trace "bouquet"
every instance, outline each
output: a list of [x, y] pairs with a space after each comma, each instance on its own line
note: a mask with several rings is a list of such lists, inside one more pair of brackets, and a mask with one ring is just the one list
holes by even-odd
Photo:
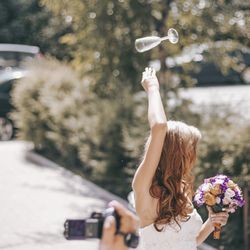
[[[194, 200], [195, 204], [199, 207], [204, 204], [212, 208], [213, 212], [217, 213], [225, 210], [230, 213], [234, 213], [237, 208], [244, 206], [244, 201], [243, 197], [242, 192], [238, 185], [236, 184], [225, 175], [217, 175], [217, 176], [205, 179], [203, 184], [199, 186], [195, 194]], [[214, 227], [214, 239], [220, 239], [221, 225], [215, 222]]]

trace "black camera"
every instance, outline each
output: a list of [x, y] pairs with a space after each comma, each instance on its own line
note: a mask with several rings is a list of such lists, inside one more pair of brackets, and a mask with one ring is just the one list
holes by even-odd
[[104, 221], [108, 216], [112, 216], [115, 218], [116, 222], [116, 234], [120, 234], [123, 235], [125, 245], [131, 248], [135, 248], [138, 246], [139, 242], [139, 237], [137, 233], [130, 233], [126, 234], [122, 232], [121, 233], [119, 229], [120, 227], [120, 218], [119, 216], [113, 207], [107, 209], [101, 213], [95, 212], [92, 213], [90, 217], [84, 220], [66, 220], [64, 224], [64, 235], [67, 240], [82, 240], [92, 238], [99, 238], [99, 240], [102, 236], [102, 232]]

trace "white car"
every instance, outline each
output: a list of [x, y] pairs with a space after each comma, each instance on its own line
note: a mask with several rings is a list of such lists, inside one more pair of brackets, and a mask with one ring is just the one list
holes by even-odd
[[10, 101], [10, 94], [12, 87], [16, 80], [21, 78], [25, 76], [28, 72], [23, 66], [22, 62], [25, 61], [30, 60], [36, 57], [40, 57], [40, 51], [39, 47], [35, 46], [24, 45], [12, 44], [0, 44], [0, 140], [8, 140], [12, 138], [14, 134], [14, 127], [13, 123], [9, 117], [8, 114], [13, 108]]

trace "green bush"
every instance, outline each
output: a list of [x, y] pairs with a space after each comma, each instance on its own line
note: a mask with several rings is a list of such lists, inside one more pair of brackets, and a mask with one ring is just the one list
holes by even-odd
[[80, 80], [76, 74], [69, 66], [62, 64], [55, 60], [42, 60], [33, 62], [26, 67], [30, 70], [28, 76], [17, 82], [13, 91], [12, 96], [13, 103], [16, 109], [12, 116], [18, 129], [18, 137], [25, 140], [32, 141], [37, 151], [68, 168], [69, 168], [84, 176], [88, 175], [89, 179], [93, 180], [107, 189], [115, 193], [125, 197], [130, 190], [130, 184], [134, 171], [134, 167], [143, 138], [139, 136], [138, 124], [142, 124], [139, 128], [145, 127], [144, 116], [142, 118], [140, 110], [135, 112], [134, 106], [135, 99], [126, 89], [122, 89], [113, 98], [105, 99], [99, 98], [88, 88], [88, 79]]
[[[199, 149], [199, 157], [196, 169], [196, 186], [202, 183], [204, 178], [208, 178], [217, 174], [226, 174], [242, 188], [247, 187], [249, 191], [250, 175], [250, 124], [236, 114], [234, 114], [230, 111], [230, 107], [224, 109], [217, 107], [210, 107], [210, 111], [206, 111], [206, 118], [202, 120], [202, 124], [200, 124], [202, 132], [202, 138]], [[243, 228], [243, 209], [239, 208], [236, 213], [230, 216], [228, 224], [222, 229], [221, 240], [217, 241], [212, 239], [212, 235], [208, 240], [210, 244], [220, 249], [232, 250], [237, 249], [244, 249]], [[203, 215], [207, 214], [202, 208], [201, 212]], [[250, 222], [250, 217], [248, 220], [248, 226]], [[248, 230], [248, 237], [250, 237]]]
[[79, 144], [83, 145], [84, 151], [89, 151], [88, 144], [84, 144], [88, 139], [89, 130], [93, 129], [92, 122], [92, 117], [87, 114], [89, 96], [89, 92], [87, 87], [68, 66], [62, 65], [58, 62], [54, 60], [38, 60], [29, 65], [29, 72], [28, 76], [17, 82], [13, 91], [12, 96], [13, 103], [16, 108], [16, 112], [12, 115], [18, 129], [18, 136], [22, 139], [28, 140], [33, 142], [36, 150], [44, 152], [51, 158], [57, 161], [65, 162], [66, 165], [72, 166], [76, 166], [81, 163], [78, 148]]

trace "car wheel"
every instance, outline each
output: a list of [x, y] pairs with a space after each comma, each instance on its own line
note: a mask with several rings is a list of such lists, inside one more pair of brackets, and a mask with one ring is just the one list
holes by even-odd
[[250, 67], [246, 67], [248, 68], [245, 68], [241, 74], [241, 77], [244, 83], [246, 84], [250, 84]]
[[13, 136], [13, 131], [14, 133], [12, 122], [6, 118], [2, 117], [0, 117], [0, 141], [5, 141], [10, 140]]

